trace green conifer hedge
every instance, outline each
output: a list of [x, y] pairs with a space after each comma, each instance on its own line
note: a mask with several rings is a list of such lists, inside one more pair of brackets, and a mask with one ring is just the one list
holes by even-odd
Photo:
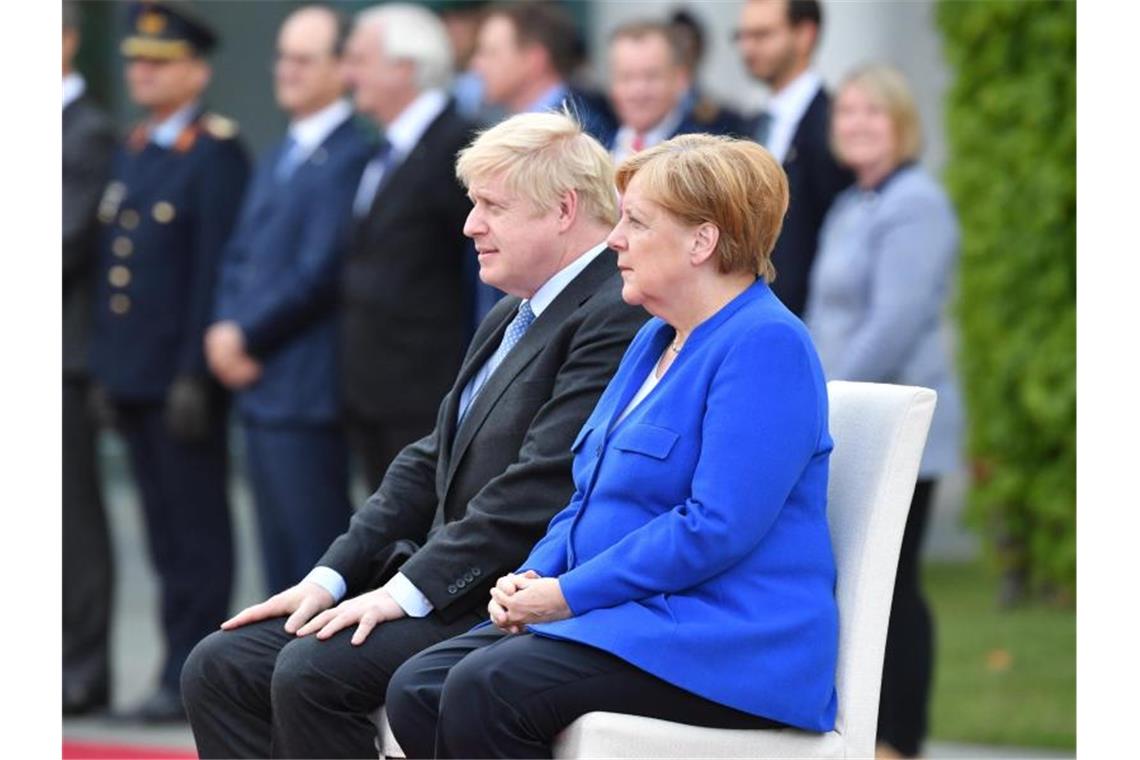
[[937, 14], [953, 79], [946, 105], [950, 157], [944, 177], [959, 214], [963, 234], [957, 312], [960, 329], [958, 364], [969, 414], [968, 448], [974, 475], [969, 508], [1004, 570], [1023, 574], [1033, 587], [1073, 593], [1076, 568], [1076, 258], [1076, 26], [1075, 3], [1055, 0], [966, 2], [941, 0]]

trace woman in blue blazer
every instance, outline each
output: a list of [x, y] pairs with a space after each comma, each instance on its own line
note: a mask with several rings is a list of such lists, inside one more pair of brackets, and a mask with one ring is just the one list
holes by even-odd
[[840, 87], [833, 110], [832, 142], [840, 161], [854, 170], [856, 183], [837, 197], [823, 224], [805, 319], [815, 340], [828, 379], [907, 384], [934, 388], [939, 395], [904, 534], [895, 586], [885, 652], [878, 727], [879, 755], [917, 757], [925, 734], [933, 655], [932, 621], [919, 584], [919, 552], [937, 478], [958, 469], [962, 422], [961, 405], [952, 366], [946, 305], [957, 259], [959, 233], [953, 208], [939, 184], [916, 164], [921, 142], [917, 106], [901, 73], [884, 65], [871, 65], [853, 72]]
[[635, 337], [615, 376], [573, 444], [575, 494], [516, 573], [502, 578], [492, 593], [490, 624], [426, 650], [395, 672], [386, 698], [389, 723], [409, 757], [549, 757], [555, 735], [581, 714], [601, 709], [708, 726], [759, 728], [785, 724], [819, 732], [832, 729], [836, 712], [835, 673], [838, 634], [834, 564], [825, 511], [830, 442], [825, 379], [807, 330], [770, 291], [770, 254], [788, 202], [786, 178], [777, 161], [753, 142], [686, 134], [631, 157], [617, 172], [623, 215], [609, 239], [624, 279], [623, 298], [655, 315]]

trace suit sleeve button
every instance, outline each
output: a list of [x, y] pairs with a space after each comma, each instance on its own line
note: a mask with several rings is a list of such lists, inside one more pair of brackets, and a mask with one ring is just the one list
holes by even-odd
[[481, 571], [478, 567], [474, 567], [471, 571], [472, 574], [477, 577], [481, 575]]
[[454, 595], [457, 593], [457, 589], [455, 585], [449, 585], [447, 588], [448, 593], [452, 595]]
[[474, 575], [470, 572], [465, 573], [463, 578], [466, 583], [470, 583], [474, 581]]
[[467, 581], [462, 578], [456, 580], [455, 585], [458, 588], [462, 589], [467, 585]]

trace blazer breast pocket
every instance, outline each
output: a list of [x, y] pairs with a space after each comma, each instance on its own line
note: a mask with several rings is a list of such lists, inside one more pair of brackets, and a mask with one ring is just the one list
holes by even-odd
[[615, 435], [612, 447], [621, 451], [639, 454], [659, 460], [666, 460], [674, 448], [679, 437], [678, 433], [669, 429], [646, 423], [639, 423], [630, 425]]

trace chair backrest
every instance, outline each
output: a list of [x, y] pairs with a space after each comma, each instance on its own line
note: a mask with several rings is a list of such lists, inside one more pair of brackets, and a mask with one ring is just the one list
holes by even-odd
[[828, 517], [837, 566], [837, 597], [840, 625], [839, 655], [836, 679], [838, 696], [837, 730], [852, 756], [873, 756], [884, 650], [901, 540], [936, 399], [934, 390], [909, 386], [829, 381], [830, 432], [835, 445], [830, 460]]

